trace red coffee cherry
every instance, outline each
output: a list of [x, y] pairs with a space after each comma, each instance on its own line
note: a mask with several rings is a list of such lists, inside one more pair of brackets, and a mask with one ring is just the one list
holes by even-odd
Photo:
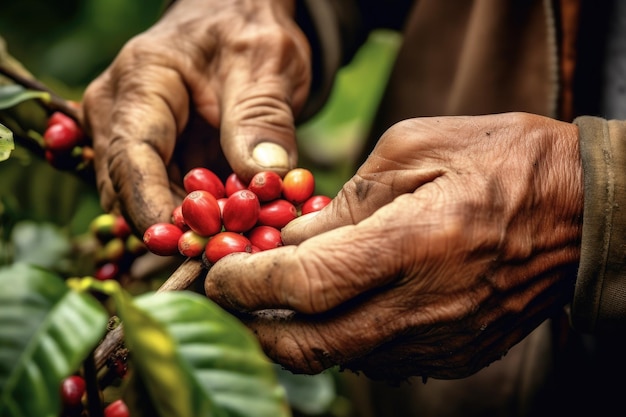
[[67, 119], [71, 119], [70, 117], [61, 112], [55, 111], [48, 118], [47, 122], [46, 127], [50, 127], [52, 125], [66, 123]]
[[171, 256], [179, 253], [178, 250], [178, 241], [183, 232], [176, 225], [169, 223], [162, 222], [160, 223], [155, 223], [147, 228], [143, 236], [143, 241], [147, 248], [153, 253], [162, 256]]
[[258, 173], [253, 176], [247, 188], [256, 194], [261, 202], [265, 202], [273, 200], [281, 196], [282, 188], [282, 178], [276, 172], [270, 171], [264, 171]]
[[200, 167], [191, 169], [184, 177], [183, 180], [184, 190], [188, 193], [198, 190], [204, 190], [210, 192], [216, 199], [224, 197], [226, 194], [224, 185], [220, 178], [212, 171], [206, 168]]
[[68, 152], [78, 145], [79, 145], [83, 137], [83, 134], [76, 124], [72, 126], [65, 123], [58, 123], [50, 125], [44, 132], [43, 139], [45, 148], [55, 153], [60, 152]]
[[177, 205], [172, 211], [171, 218], [171, 222], [183, 231], [185, 231], [189, 229], [188, 225], [185, 222], [184, 217], [182, 213], [182, 205]]
[[46, 128], [56, 124], [64, 124], [73, 129], [80, 129], [75, 120], [66, 114], [59, 111], [54, 111], [50, 116], [47, 121]]
[[323, 195], [314, 195], [308, 199], [302, 204], [301, 209], [301, 214], [304, 215], [313, 212], [319, 211], [331, 202], [332, 199], [330, 197]]
[[61, 400], [64, 407], [71, 409], [79, 407], [82, 403], [82, 398], [85, 393], [86, 388], [86, 384], [83, 378], [77, 375], [73, 375], [66, 378], [62, 381], [60, 390], [61, 394]]
[[286, 200], [281, 198], [262, 204], [259, 213], [257, 223], [260, 225], [265, 225], [274, 227], [280, 229], [297, 217], [297, 210], [294, 204]]
[[131, 227], [123, 216], [119, 215], [120, 216], [115, 216], [114, 222], [112, 226], [112, 230], [113, 235], [117, 237], [122, 239], [126, 239], [132, 232]]
[[95, 279], [103, 281], [112, 279], [116, 279], [119, 275], [120, 269], [118, 264], [113, 262], [106, 262], [97, 268], [93, 275]]
[[206, 245], [204, 254], [207, 261], [211, 263], [215, 263], [220, 259], [229, 254], [237, 252], [245, 252], [250, 253], [252, 250], [252, 246], [250, 240], [246, 237], [238, 233], [225, 231], [212, 236], [209, 240]]
[[118, 399], [107, 406], [104, 410], [104, 417], [129, 417], [130, 413], [128, 408], [122, 399]]
[[312, 196], [315, 188], [315, 181], [312, 172], [304, 168], [295, 168], [288, 172], [283, 179], [283, 185], [282, 194], [285, 199], [297, 205], [302, 203]]
[[231, 173], [225, 181], [225, 191], [227, 197], [231, 195], [235, 192], [243, 189], [247, 189], [248, 184], [241, 180], [235, 173]]
[[225, 197], [217, 200], [220, 209], [220, 213], [223, 218], [223, 212], [225, 204], [228, 199], [229, 198]]
[[180, 237], [178, 243], [178, 247], [179, 251], [183, 256], [190, 257], [197, 257], [201, 256], [205, 248], [207, 242], [209, 238], [204, 236], [202, 236], [192, 230], [186, 230]]
[[219, 206], [216, 199], [210, 192], [203, 190], [196, 190], [186, 196], [183, 200], [181, 206], [184, 222], [188, 225], [190, 229], [203, 236], [211, 236], [217, 233], [221, 230], [222, 226]]
[[261, 225], [255, 227], [248, 232], [247, 236], [250, 241], [252, 245], [263, 251], [276, 248], [276, 247], [283, 246], [280, 230], [276, 228], [269, 226]]
[[230, 195], [224, 205], [222, 215], [222, 220], [225, 230], [236, 232], [244, 232], [251, 229], [257, 222], [260, 210], [260, 203], [255, 193], [247, 189], [242, 189]]

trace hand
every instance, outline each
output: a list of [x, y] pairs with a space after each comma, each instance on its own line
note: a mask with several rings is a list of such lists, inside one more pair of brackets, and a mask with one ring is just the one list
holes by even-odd
[[231, 169], [247, 180], [257, 171], [271, 169], [283, 174], [298, 164], [294, 132], [294, 115], [304, 106], [310, 82], [310, 60], [307, 40], [292, 19], [294, 9], [293, 0], [260, 0], [252, 2], [233, 2], [229, 0], [178, 0], [152, 28], [128, 42], [108, 69], [87, 88], [84, 99], [85, 122], [94, 141], [96, 174], [103, 207], [108, 211], [117, 210], [125, 214], [140, 233], [156, 221], [168, 221], [177, 199], [173, 183], [181, 184], [183, 175], [192, 167], [203, 165], [217, 171]]
[[390, 128], [382, 137], [371, 155], [329, 205], [318, 213], [301, 217], [283, 229], [284, 247], [253, 254], [231, 254], [214, 265], [206, 277], [206, 294], [224, 307], [242, 315], [270, 357], [294, 372], [316, 373], [335, 365], [363, 372], [374, 379], [400, 379], [415, 375], [447, 379], [466, 377], [501, 357], [514, 345], [570, 299], [580, 250], [582, 203], [582, 172], [576, 126], [535, 115], [513, 113], [487, 116], [422, 118], [404, 121]]

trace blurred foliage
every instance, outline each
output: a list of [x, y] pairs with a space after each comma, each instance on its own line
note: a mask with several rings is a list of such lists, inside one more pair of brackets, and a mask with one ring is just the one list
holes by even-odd
[[39, 79], [54, 88], [66, 98], [78, 98], [84, 87], [108, 65], [126, 41], [131, 37], [149, 27], [159, 17], [165, 0], [81, 0], [22, 0], [2, 2], [0, 6], [0, 32], [9, 46], [10, 53]]
[[341, 69], [337, 75], [334, 87], [327, 103], [317, 115], [305, 124], [299, 127], [298, 131], [301, 159], [300, 165], [310, 168], [315, 174], [318, 193], [333, 196], [337, 193], [343, 184], [354, 174], [355, 162], [358, 157], [374, 116], [400, 42], [400, 35], [394, 31], [380, 30], [371, 33], [366, 43], [362, 46], [348, 66]]
[[[5, 41], [8, 52], [41, 82], [66, 99], [79, 100], [87, 84], [109, 65], [125, 42], [131, 37], [149, 27], [162, 12], [164, 0], [89, 0], [85, 1], [73, 0], [21, 0], [0, 2], [0, 35]], [[28, 236], [20, 236], [20, 230], [32, 233], [33, 227], [18, 227], [23, 222], [41, 223], [43, 230], [52, 227], [64, 239], [55, 240], [66, 252], [68, 240], [87, 232], [90, 221], [98, 214], [102, 212], [94, 185], [83, 181], [72, 174], [54, 169], [49, 164], [18, 144], [9, 159], [0, 163], [0, 265], [19, 258], [20, 246]], [[68, 268], [66, 256], [58, 256], [57, 265], [52, 265], [43, 254], [39, 263], [68, 274], [85, 272], [80, 269]], [[75, 258], [80, 254], [69, 254]]]

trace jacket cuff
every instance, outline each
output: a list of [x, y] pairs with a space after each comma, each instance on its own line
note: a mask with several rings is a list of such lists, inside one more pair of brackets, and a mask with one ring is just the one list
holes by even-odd
[[580, 263], [575, 287], [571, 318], [573, 327], [582, 332], [600, 334], [626, 329], [626, 122], [605, 120], [597, 117], [585, 116], [577, 118], [574, 122], [579, 128], [579, 138], [584, 180], [584, 207]]

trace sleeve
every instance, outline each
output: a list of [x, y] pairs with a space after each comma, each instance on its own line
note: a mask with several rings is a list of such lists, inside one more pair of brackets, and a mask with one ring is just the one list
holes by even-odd
[[576, 281], [571, 313], [572, 326], [581, 332], [599, 334], [607, 334], [626, 330], [626, 122], [614, 120], [609, 121], [596, 117], [585, 116], [577, 118], [574, 122], [579, 128], [579, 138], [584, 180], [584, 207], [580, 263]]
[[371, 31], [378, 28], [385, 28], [395, 30], [400, 30], [414, 0], [390, 0], [386, 2], [375, 0], [297, 0], [296, 5], [296, 21], [307, 37], [310, 43], [312, 52], [313, 77], [310, 96], [304, 110], [299, 116], [299, 123], [309, 118], [319, 110], [327, 100], [334, 83], [335, 75], [340, 68], [350, 62], [359, 48], [367, 39]]

